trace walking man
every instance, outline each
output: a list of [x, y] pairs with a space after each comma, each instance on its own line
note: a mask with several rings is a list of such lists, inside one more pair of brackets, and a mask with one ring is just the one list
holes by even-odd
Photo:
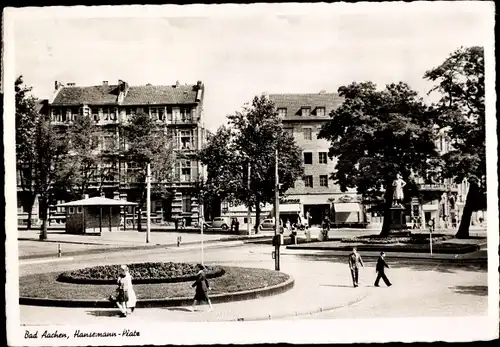
[[359, 265], [361, 265], [364, 269], [364, 265], [361, 257], [359, 253], [357, 253], [357, 249], [358, 248], [354, 247], [352, 252], [349, 256], [349, 265], [353, 282], [353, 287], [358, 287], [359, 269]]
[[385, 274], [385, 267], [390, 268], [390, 267], [386, 262], [384, 258], [385, 258], [385, 253], [381, 252], [379, 257], [377, 261], [376, 268], [377, 275], [374, 286], [379, 288], [379, 282], [381, 278], [382, 278], [386, 285], [389, 287], [392, 285], [389, 280]]

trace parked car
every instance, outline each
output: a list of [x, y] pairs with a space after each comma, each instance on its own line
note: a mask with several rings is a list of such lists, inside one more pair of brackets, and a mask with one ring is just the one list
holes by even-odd
[[227, 231], [229, 228], [231, 224], [230, 223], [230, 219], [227, 217], [215, 217], [212, 222], [210, 226], [211, 229], [222, 229], [223, 231]]
[[[258, 229], [260, 230], [258, 231], [274, 231], [275, 229], [275, 224], [273, 220], [271, 219], [264, 219], [260, 224]], [[283, 226], [280, 226], [280, 232], [283, 232]]]

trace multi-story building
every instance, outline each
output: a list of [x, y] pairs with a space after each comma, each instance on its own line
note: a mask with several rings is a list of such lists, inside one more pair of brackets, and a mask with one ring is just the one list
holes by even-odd
[[270, 94], [269, 99], [274, 102], [279, 116], [282, 120], [284, 130], [293, 136], [299, 148], [301, 148], [304, 166], [304, 176], [295, 182], [294, 186], [286, 192], [286, 198], [280, 202], [280, 216], [290, 211], [294, 212], [298, 210], [305, 214], [309, 211], [313, 224], [320, 224], [324, 214], [328, 213], [334, 225], [363, 225], [366, 220], [361, 198], [354, 188], [342, 193], [339, 186], [335, 184], [330, 177], [335, 168], [336, 160], [328, 158], [329, 142], [323, 139], [318, 139], [318, 135], [323, 125], [329, 121], [329, 113], [341, 105], [343, 99], [337, 94], [322, 92], [315, 94]]
[[[286, 193], [286, 197], [280, 200], [280, 216], [285, 222], [288, 218], [292, 223], [296, 221], [298, 213], [306, 215], [309, 210], [312, 220], [312, 224], [320, 224], [325, 213], [329, 214], [333, 224], [338, 226], [353, 225], [366, 225], [366, 217], [361, 198], [354, 189], [343, 193], [338, 186], [334, 184], [330, 177], [336, 165], [336, 160], [328, 158], [329, 142], [323, 139], [318, 139], [318, 134], [322, 126], [330, 119], [328, 114], [342, 103], [342, 98], [335, 94], [323, 92], [315, 94], [268, 94], [269, 99], [273, 102], [282, 121], [284, 130], [294, 137], [296, 143], [301, 149], [305, 173]], [[237, 217], [243, 223], [247, 223], [247, 209], [243, 206], [231, 206], [226, 203], [222, 203], [222, 216]], [[272, 214], [272, 205], [266, 205], [262, 210], [262, 215]]]
[[[101, 166], [110, 168], [103, 177], [92, 177], [89, 190], [90, 196], [102, 192], [107, 198], [124, 199], [131, 201], [139, 201], [136, 187], [139, 182], [134, 182], [132, 171], [136, 169], [132, 161], [119, 154], [119, 150], [128, 148], [121, 125], [125, 124], [132, 115], [138, 112], [145, 112], [155, 119], [159, 127], [164, 127], [164, 132], [173, 142], [175, 157], [172, 180], [164, 184], [171, 193], [169, 196], [152, 196], [151, 208], [152, 222], [159, 222], [183, 216], [189, 224], [191, 218], [198, 218], [199, 208], [197, 199], [196, 184], [202, 174], [202, 167], [195, 157], [196, 151], [202, 147], [206, 137], [206, 131], [203, 125], [203, 102], [205, 89], [201, 80], [193, 85], [182, 85], [178, 82], [173, 85], [156, 85], [130, 86], [127, 82], [119, 80], [117, 84], [110, 84], [106, 81], [94, 86], [77, 86], [73, 83], [62, 84], [56, 81], [54, 93], [47, 106], [47, 113], [53, 126], [63, 131], [70, 127], [75, 117], [81, 116], [92, 117], [100, 130], [97, 135], [98, 148], [105, 158]], [[64, 213], [54, 208], [51, 212], [51, 221], [64, 222]], [[61, 195], [54, 203], [59, 203], [69, 198]], [[132, 216], [130, 210], [125, 216], [128, 225]], [[153, 186], [160, 183], [152, 182]]]

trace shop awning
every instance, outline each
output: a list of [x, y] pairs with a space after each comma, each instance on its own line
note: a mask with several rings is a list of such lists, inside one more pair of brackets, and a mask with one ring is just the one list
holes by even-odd
[[131, 202], [125, 201], [127, 200], [122, 200], [110, 199], [102, 197], [94, 197], [92, 198], [88, 198], [69, 202], [65, 203], [57, 204], [56, 206], [60, 207], [83, 206], [134, 206], [138, 203]]
[[299, 204], [280, 204], [279, 208], [279, 212], [282, 213], [297, 213], [301, 211], [301, 205]]
[[423, 211], [437, 211], [439, 209], [437, 204], [424, 204], [423, 206], [422, 204]]
[[[299, 204], [280, 204], [279, 207], [279, 212], [280, 214], [285, 213], [293, 213], [295, 214], [301, 211], [301, 205]], [[272, 208], [268, 215], [268, 218], [271, 218], [275, 213], [274, 207], [272, 207]]]
[[360, 212], [360, 207], [359, 203], [349, 202], [351, 203], [336, 203], [334, 204], [334, 208], [335, 212]]

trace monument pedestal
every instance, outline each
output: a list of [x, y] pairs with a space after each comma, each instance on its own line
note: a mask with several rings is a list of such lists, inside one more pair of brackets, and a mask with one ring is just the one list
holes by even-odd
[[404, 213], [404, 208], [401, 206], [397, 205], [392, 207], [391, 206], [390, 212], [391, 210], [391, 224], [390, 229], [392, 230], [396, 230], [407, 229], [406, 221]]

